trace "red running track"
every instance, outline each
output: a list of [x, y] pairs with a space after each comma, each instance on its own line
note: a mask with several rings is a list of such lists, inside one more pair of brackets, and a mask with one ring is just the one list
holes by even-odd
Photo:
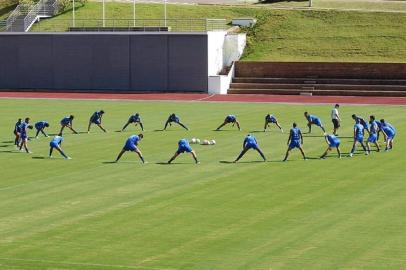
[[333, 104], [338, 103], [342, 104], [387, 105], [406, 105], [406, 97], [367, 97], [345, 96], [303, 96], [281, 95], [255, 95], [251, 94], [221, 95], [178, 93], [141, 93], [137, 94], [131, 93], [77, 93], [65, 92], [61, 93], [41, 92], [13, 92], [0, 92], [0, 98], [36, 99], [55, 99], [110, 100], [124, 100], [147, 101], [189, 101], [212, 102], [250, 102], [273, 103], [326, 104]]

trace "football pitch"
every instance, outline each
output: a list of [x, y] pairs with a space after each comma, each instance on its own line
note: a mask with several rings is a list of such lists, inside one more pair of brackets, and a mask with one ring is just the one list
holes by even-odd
[[[2, 100], [0, 106], [0, 269], [84, 269], [88, 270], [125, 269], [163, 270], [168, 269], [406, 269], [406, 185], [405, 106], [356, 106], [342, 105], [340, 112], [343, 119], [340, 134], [344, 156], [341, 160], [333, 150], [325, 161], [317, 159], [327, 147], [319, 127], [313, 127], [313, 134], [304, 134], [304, 149], [310, 159], [304, 162], [298, 150], [292, 151], [289, 162], [283, 162], [289, 128], [295, 120], [303, 132], [307, 132], [304, 111], [320, 116], [327, 130], [331, 132], [330, 112], [333, 105], [298, 105], [250, 103], [156, 102], [55, 100]], [[62, 147], [73, 160], [65, 160], [55, 152], [53, 159], [47, 158], [50, 138], [31, 139], [29, 145], [32, 155], [14, 150], [12, 129], [17, 118], [31, 117], [33, 123], [42, 120], [49, 121], [48, 133], [55, 134], [60, 130], [59, 120], [70, 114], [75, 115], [74, 128], [84, 133], [76, 135], [65, 129]], [[352, 145], [353, 112], [366, 118], [371, 114], [385, 119], [398, 129], [393, 151], [365, 155], [360, 151], [352, 158], [347, 157]], [[130, 135], [141, 133], [139, 127], [129, 126], [125, 132], [118, 132], [132, 113], [140, 112], [146, 130], [139, 146], [148, 164], [143, 165], [135, 153], [126, 153], [118, 164], [112, 163]], [[176, 150], [178, 139], [216, 139], [217, 145], [192, 145], [202, 164], [195, 165], [191, 155], [183, 154], [170, 165], [165, 164]], [[248, 133], [254, 134], [268, 159], [265, 163], [255, 151], [250, 151], [236, 164], [231, 163], [241, 151], [243, 140]], [[100, 109], [104, 109], [103, 124], [110, 132], [104, 133], [94, 125], [90, 134], [85, 133], [90, 115]], [[168, 115], [175, 112], [191, 130], [187, 131], [176, 125], [161, 132]], [[285, 133], [272, 126], [270, 132], [262, 132], [266, 113], [277, 115]], [[243, 130], [228, 125], [218, 132], [213, 131], [229, 113], [237, 115]]]

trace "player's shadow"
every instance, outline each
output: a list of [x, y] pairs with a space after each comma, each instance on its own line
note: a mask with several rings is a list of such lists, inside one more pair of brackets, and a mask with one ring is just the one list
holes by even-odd
[[195, 165], [194, 163], [182, 162], [178, 162], [170, 163], [170, 164], [166, 162], [157, 162], [154, 164], [161, 165]]
[[115, 164], [118, 162], [112, 161], [105, 161], [101, 163], [105, 164]]
[[264, 132], [263, 130], [251, 130], [253, 131], [249, 131], [249, 133], [266, 133], [264, 134], [271, 132], [271, 131]]
[[9, 147], [9, 145], [0, 145], [0, 147], [6, 148], [4, 147]]
[[2, 143], [14, 143], [14, 141], [2, 141]]
[[318, 138], [322, 138], [325, 136], [323, 135], [310, 135], [304, 134], [304, 137], [308, 137], [313, 138], [311, 137]]
[[41, 156], [33, 156], [32, 159], [41, 159], [42, 160], [46, 158], [42, 156]]
[[224, 129], [218, 130], [215, 129], [211, 131], [220, 132], [230, 132], [235, 131], [239, 131], [241, 130], [235, 129], [226, 129], [222, 130]]
[[7, 153], [14, 154], [18, 154], [23, 153], [17, 150], [3, 150], [5, 151], [0, 151], [0, 153]]
[[219, 163], [226, 164], [239, 164], [237, 163], [243, 164], [258, 163], [265, 163], [269, 161], [254, 160], [256, 161], [239, 161], [235, 163], [233, 161], [229, 161], [221, 160], [223, 161], [219, 161]]

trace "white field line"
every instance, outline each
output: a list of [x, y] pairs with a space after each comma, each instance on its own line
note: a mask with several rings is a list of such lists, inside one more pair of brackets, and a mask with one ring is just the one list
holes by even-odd
[[[126, 102], [163, 102], [172, 103], [176, 102], [195, 103], [217, 103], [221, 104], [228, 103], [239, 104], [237, 103], [245, 104], [249, 103], [254, 104], [270, 104], [293, 105], [304, 105], [309, 106], [332, 105], [338, 102], [298, 102], [276, 101], [226, 101], [216, 101], [206, 100], [210, 97], [192, 100], [170, 100], [162, 99], [164, 100], [156, 99], [158, 100], [150, 99], [122, 99], [116, 98], [112, 99], [104, 98], [59, 98], [41, 97], [37, 98], [31, 97], [1, 97], [0, 95], [0, 100], [4, 99], [5, 100], [63, 100], [70, 101], [103, 101]], [[376, 103], [356, 103], [340, 102], [344, 105], [355, 106], [381, 106], [402, 107], [406, 107], [406, 105], [398, 104]], [[354, 96], [353, 98], [359, 98]]]
[[130, 269], [149, 270], [175, 270], [171, 268], [146, 267], [139, 266], [123, 265], [119, 265], [92, 263], [79, 262], [61, 261], [46, 260], [36, 259], [24, 259], [14, 258], [0, 257], [0, 260], [9, 261], [31, 262], [34, 263], [42, 263], [57, 264], [61, 265], [80, 266], [89, 266], [100, 267], [109, 268], [126, 269]]

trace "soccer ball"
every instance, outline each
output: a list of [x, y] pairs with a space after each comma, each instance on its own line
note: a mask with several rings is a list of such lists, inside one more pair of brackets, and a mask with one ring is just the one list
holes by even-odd
[[203, 140], [202, 144], [204, 145], [208, 145], [209, 143], [209, 141], [207, 140]]
[[197, 138], [196, 141], [197, 144], [200, 144], [201, 140], [200, 142], [200, 139]]
[[197, 142], [196, 138], [192, 138], [191, 141], [192, 144], [198, 143]]
[[216, 143], [216, 141], [215, 140], [211, 140], [211, 144], [215, 145]]

